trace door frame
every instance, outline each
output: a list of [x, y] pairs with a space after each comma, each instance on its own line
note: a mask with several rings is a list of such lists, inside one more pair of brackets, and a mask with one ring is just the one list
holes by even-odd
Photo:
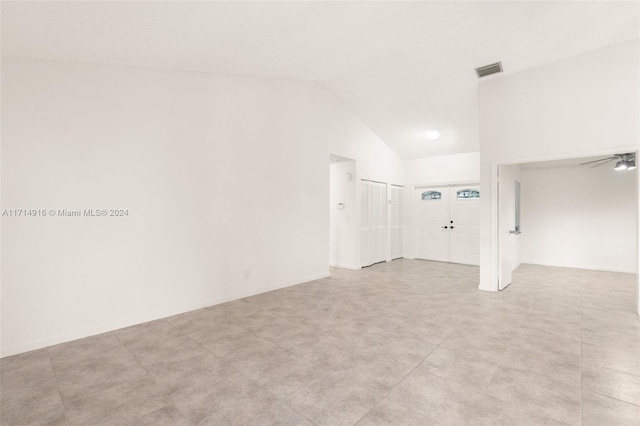
[[409, 238], [411, 250], [411, 256], [406, 256], [406, 248], [405, 251], [405, 258], [410, 259], [416, 259], [416, 240], [417, 218], [416, 209], [417, 211], [417, 201], [415, 196], [416, 190], [443, 186], [454, 187], [472, 185], [480, 187], [479, 181], [475, 180], [464, 180], [460, 181], [453, 181], [437, 182], [422, 184], [416, 184], [411, 186], [411, 199], [410, 208], [411, 220], [409, 222], [411, 226], [410, 238]]
[[[490, 203], [491, 207], [491, 212], [490, 234], [491, 238], [489, 250], [490, 252], [491, 281], [493, 284], [489, 291], [498, 291], [499, 269], [500, 262], [499, 245], [499, 230], [498, 213], [499, 209], [498, 190], [498, 170], [499, 166], [520, 164], [545, 161], [561, 160], [583, 158], [599, 156], [605, 156], [623, 152], [636, 153], [636, 159], [640, 154], [640, 150], [638, 145], [633, 146], [610, 148], [601, 150], [579, 151], [551, 155], [523, 157], [509, 159], [496, 161], [491, 161], [490, 167], [491, 177], [490, 187], [491, 197]], [[636, 314], [640, 315], [640, 171], [636, 170], [636, 248], [638, 256], [636, 267], [637, 284], [636, 289]]]
[[[387, 183], [387, 192], [388, 206], [389, 204], [387, 215], [387, 224], [388, 230], [387, 243], [389, 248], [387, 252], [387, 261], [389, 262], [395, 260], [404, 258], [405, 248], [405, 238], [404, 234], [407, 227], [405, 223], [405, 215], [404, 211], [406, 207], [405, 204], [405, 186], [399, 184]], [[393, 257], [391, 241], [391, 209], [395, 208], [392, 204], [392, 191], [394, 187], [400, 189], [400, 196], [398, 202], [402, 210], [402, 214], [398, 216], [401, 223], [402, 256], [395, 258]]]
[[[360, 268], [368, 267], [376, 264], [390, 261], [389, 254], [390, 250], [389, 243], [390, 238], [389, 236], [390, 232], [389, 223], [389, 202], [390, 192], [389, 190], [390, 184], [385, 182], [362, 178], [359, 180], [358, 191], [358, 204], [359, 208], [358, 223], [358, 227], [359, 231], [358, 235], [359, 249], [359, 259]], [[383, 238], [384, 244], [384, 260], [380, 260], [363, 266], [362, 255], [362, 198], [363, 196], [361, 184], [366, 182], [369, 185], [374, 184], [384, 188], [385, 192], [384, 203], [385, 220], [384, 221], [385, 230]], [[369, 214], [369, 210], [367, 207], [367, 211]], [[370, 217], [368, 221], [372, 221]]]
[[[500, 168], [505, 165], [500, 165], [498, 168], [498, 178], [496, 194], [497, 198], [497, 205], [498, 233], [498, 253], [499, 257], [498, 272], [498, 291], [503, 291], [512, 284], [512, 273], [520, 266], [521, 262], [519, 262], [515, 265], [509, 264], [507, 270], [508, 272], [509, 282], [501, 288], [501, 281], [504, 275], [504, 265], [502, 262], [502, 254], [504, 253], [502, 249], [500, 234], [504, 237], [505, 230], [501, 228], [503, 217], [501, 214], [501, 199], [500, 195], [502, 190], [501, 187], [507, 183], [503, 176], [500, 176]], [[513, 235], [514, 238], [518, 238], [520, 231]], [[508, 218], [504, 218], [504, 220], [509, 220]], [[510, 233], [513, 231], [510, 228]], [[518, 163], [519, 165], [523, 163]], [[511, 226], [507, 227], [511, 228]]]

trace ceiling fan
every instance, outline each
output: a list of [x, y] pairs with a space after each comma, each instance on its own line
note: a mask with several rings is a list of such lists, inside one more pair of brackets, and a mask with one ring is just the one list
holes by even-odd
[[631, 170], [636, 169], [636, 162], [635, 164], [636, 154], [634, 153], [624, 153], [622, 154], [614, 154], [613, 156], [579, 164], [582, 165], [595, 164], [590, 167], [594, 168], [608, 163], [612, 161], [617, 160], [614, 170]]

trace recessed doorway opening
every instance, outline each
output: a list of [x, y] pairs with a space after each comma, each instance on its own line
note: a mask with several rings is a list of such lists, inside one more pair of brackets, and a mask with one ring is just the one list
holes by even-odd
[[[633, 167], [625, 169], [618, 167], [615, 161], [603, 161], [612, 155], [597, 156], [501, 165], [497, 167], [498, 290], [505, 290], [513, 280], [512, 274], [520, 264], [540, 265], [630, 274], [620, 277], [631, 277], [638, 272], [638, 173]], [[638, 294], [629, 297], [622, 309], [637, 311]]]
[[330, 179], [329, 204], [330, 233], [329, 242], [329, 260], [330, 266], [351, 269], [360, 269], [358, 256], [358, 223], [357, 219], [358, 211], [356, 191], [356, 160], [332, 154], [329, 159]]

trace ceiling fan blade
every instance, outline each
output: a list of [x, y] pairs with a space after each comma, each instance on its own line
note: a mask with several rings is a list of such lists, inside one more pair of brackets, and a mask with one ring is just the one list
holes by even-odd
[[602, 162], [593, 166], [591, 166], [591, 168], [595, 168], [601, 166], [610, 162], [610, 161], [617, 160], [617, 157], [613, 157], [609, 159], [607, 159], [607, 161]]
[[580, 165], [585, 165], [589, 164], [603, 161], [607, 161], [618, 158], [619, 157], [607, 157], [609, 158], [605, 158], [591, 161], [583, 163], [578, 164]]

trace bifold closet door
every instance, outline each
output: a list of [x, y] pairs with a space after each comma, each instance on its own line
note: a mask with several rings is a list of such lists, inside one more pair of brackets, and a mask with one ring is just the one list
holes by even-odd
[[361, 181], [361, 260], [362, 266], [368, 266], [380, 262], [386, 261], [387, 219], [387, 199], [386, 184], [366, 181]]
[[403, 258], [403, 188], [399, 186], [393, 185], [391, 187], [390, 202], [391, 200], [390, 209], [390, 243], [391, 259]]
[[361, 216], [360, 224], [361, 226], [360, 236], [361, 244], [361, 266], [368, 266], [372, 264], [370, 261], [371, 256], [370, 251], [370, 239], [371, 235], [370, 214], [370, 207], [369, 182], [362, 181], [360, 185], [361, 209], [360, 208]]

